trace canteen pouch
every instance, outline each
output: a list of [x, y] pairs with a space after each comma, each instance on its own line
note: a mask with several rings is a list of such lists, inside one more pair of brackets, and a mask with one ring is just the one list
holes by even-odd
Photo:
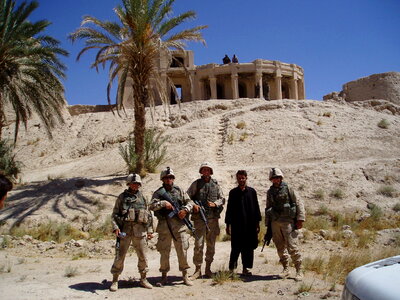
[[139, 223], [146, 224], [148, 223], [148, 212], [146, 210], [142, 209], [141, 208], [138, 212], [138, 216], [136, 221]]
[[128, 212], [127, 221], [135, 221], [135, 210], [134, 208], [130, 208]]

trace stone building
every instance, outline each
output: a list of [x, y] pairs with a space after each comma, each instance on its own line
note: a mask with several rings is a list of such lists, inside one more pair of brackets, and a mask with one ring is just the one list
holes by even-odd
[[383, 73], [375, 74], [352, 81], [347, 83], [343, 85], [343, 89], [341, 93], [343, 94], [345, 100], [350, 102], [354, 101], [358, 101], [376, 99], [383, 99], [391, 102], [395, 104], [400, 105], [400, 72], [389, 72]]
[[169, 77], [176, 89], [177, 93], [174, 92], [172, 88], [169, 94], [171, 104], [175, 104], [178, 96], [182, 102], [198, 100], [219, 99], [258, 98], [263, 98], [267, 100], [284, 99], [305, 99], [304, 74], [303, 69], [299, 66], [282, 62], [259, 59], [249, 63], [228, 63], [218, 64], [212, 63], [199, 66], [194, 65], [194, 56], [193, 51], [175, 52], [173, 54], [172, 64], [166, 57], [161, 58], [158, 65], [162, 81], [167, 86], [167, 77]]

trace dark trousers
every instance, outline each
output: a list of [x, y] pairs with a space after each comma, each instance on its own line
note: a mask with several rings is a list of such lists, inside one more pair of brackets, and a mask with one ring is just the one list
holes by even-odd
[[229, 264], [229, 269], [232, 270], [236, 268], [237, 268], [237, 262], [240, 254], [241, 254], [242, 264], [243, 264], [243, 268], [251, 268], [253, 267], [254, 255], [254, 249], [244, 248], [236, 248], [232, 247], [231, 250]]

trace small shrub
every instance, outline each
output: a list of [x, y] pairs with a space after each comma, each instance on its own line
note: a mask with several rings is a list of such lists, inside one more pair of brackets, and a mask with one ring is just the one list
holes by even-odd
[[23, 166], [22, 162], [16, 160], [15, 158], [15, 154], [13, 154], [13, 147], [5, 140], [0, 140], [0, 173], [8, 177], [10, 177], [10, 180], [16, 181], [18, 175], [21, 171], [22, 166]]
[[296, 296], [297, 295], [304, 293], [307, 293], [311, 291], [313, 286], [313, 283], [308, 283], [302, 282], [299, 287], [296, 293], [295, 291]]
[[381, 119], [378, 123], [377, 125], [379, 128], [386, 129], [390, 126], [390, 122], [386, 119]]
[[383, 212], [381, 208], [377, 205], [373, 205], [370, 210], [370, 214], [371, 214], [370, 218], [371, 218], [375, 221], [379, 221], [379, 219], [383, 216]]
[[10, 248], [12, 246], [11, 239], [7, 236], [3, 236], [3, 237], [2, 241], [0, 245], [0, 249]]
[[378, 193], [387, 197], [388, 197], [392, 198], [396, 196], [397, 192], [395, 188], [393, 186], [389, 185], [383, 185], [385, 186], [381, 186], [378, 190]]
[[72, 257], [72, 260], [78, 260], [83, 258], [87, 258], [88, 257], [88, 253], [86, 251], [82, 251], [78, 253]]
[[320, 120], [318, 120], [316, 124], [319, 126], [323, 125], [323, 122]]
[[331, 112], [324, 112], [323, 115], [325, 117], [331, 117]]
[[4, 264], [0, 265], [0, 273], [10, 273], [12, 269], [12, 265], [10, 261], [5, 262]]
[[[146, 172], [155, 173], [158, 166], [165, 160], [166, 154], [167, 149], [165, 145], [167, 138], [162, 136], [162, 132], [158, 132], [157, 130], [153, 129], [146, 129], [145, 131], [144, 158], [144, 167]], [[139, 159], [138, 155], [135, 152], [135, 143], [133, 138], [128, 139], [128, 143], [125, 147], [120, 144], [119, 149], [120, 154], [124, 160], [128, 168], [128, 172], [132, 173], [136, 170], [136, 166]]]
[[341, 189], [337, 188], [337, 189], [332, 190], [330, 194], [330, 196], [331, 196], [338, 199], [343, 199], [345, 195], [343, 191]]
[[392, 208], [395, 212], [400, 212], [400, 202], [399, 202], [395, 204]]
[[310, 215], [307, 219], [307, 222], [304, 223], [304, 227], [308, 230], [313, 231], [318, 231], [322, 229], [326, 230], [332, 227], [329, 219], [325, 216], [314, 216]]
[[238, 274], [229, 270], [224, 269], [217, 271], [212, 277], [212, 285], [221, 285], [227, 282], [237, 281], [241, 281], [241, 280]]
[[79, 272], [77, 267], [74, 267], [68, 266], [65, 270], [64, 276], [70, 278], [70, 277], [74, 277], [80, 274], [79, 273]]
[[324, 204], [323, 204], [321, 205], [320, 205], [316, 212], [316, 215], [329, 215], [329, 211], [330, 212], [328, 207]]
[[229, 145], [232, 145], [235, 139], [235, 135], [232, 133], [228, 135], [227, 142]]
[[317, 189], [314, 193], [314, 197], [319, 200], [323, 200], [325, 197], [325, 193], [323, 189]]
[[243, 142], [244, 141], [247, 139], [248, 135], [247, 131], [246, 133], [245, 131], [244, 134], [243, 132], [239, 138], [239, 141]]
[[48, 221], [50, 222], [41, 224], [37, 227], [33, 228], [26, 228], [21, 226], [12, 228], [9, 233], [15, 236], [21, 237], [25, 235], [29, 235], [38, 240], [45, 241], [50, 241], [63, 242], [72, 239], [77, 239], [86, 238], [85, 234], [81, 231], [72, 226], [68, 223], [60, 223], [53, 221]]
[[244, 129], [246, 127], [246, 123], [242, 121], [240, 122], [238, 122], [236, 126], [237, 129]]
[[105, 239], [112, 239], [116, 236], [111, 232], [112, 230], [112, 223], [111, 216], [108, 216], [104, 221], [102, 225], [98, 226], [99, 225], [95, 225], [89, 228], [88, 232], [90, 236], [90, 238], [92, 238], [97, 241]]

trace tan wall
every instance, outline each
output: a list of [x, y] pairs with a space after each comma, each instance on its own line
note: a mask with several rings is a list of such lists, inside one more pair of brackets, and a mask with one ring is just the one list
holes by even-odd
[[349, 82], [343, 85], [343, 89], [342, 93], [346, 101], [358, 101], [374, 99], [381, 99], [389, 101], [398, 105], [400, 105], [400, 72], [389, 72], [387, 73], [373, 74], [373, 75]]

